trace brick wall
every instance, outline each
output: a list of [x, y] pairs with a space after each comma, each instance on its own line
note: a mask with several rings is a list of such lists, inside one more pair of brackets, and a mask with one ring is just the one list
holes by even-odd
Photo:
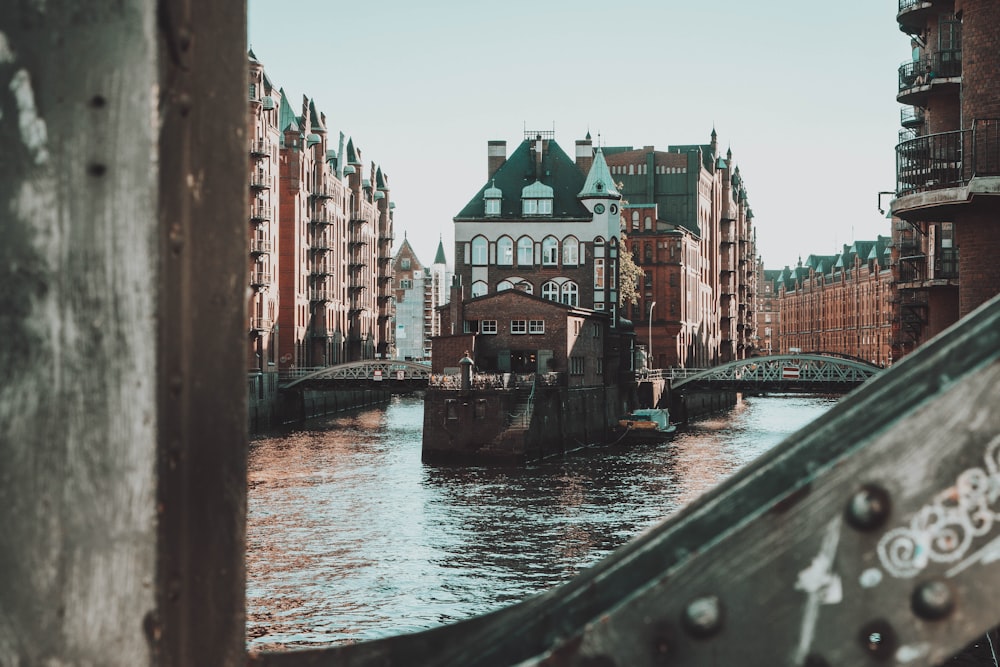
[[956, 233], [959, 246], [959, 273], [961, 282], [959, 302], [959, 315], [964, 316], [1000, 292], [1000, 223], [995, 214], [980, 213], [963, 217], [962, 221], [956, 225]]

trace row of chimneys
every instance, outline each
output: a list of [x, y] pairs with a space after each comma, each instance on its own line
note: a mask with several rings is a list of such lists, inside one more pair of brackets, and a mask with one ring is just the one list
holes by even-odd
[[[500, 168], [507, 161], [506, 140], [488, 140], [488, 167], [487, 180], [491, 179]], [[593, 143], [588, 132], [587, 138], [576, 141], [576, 152], [575, 161], [577, 165], [584, 174], [588, 174], [594, 159]], [[544, 154], [548, 148], [549, 139], [535, 138], [532, 148], [535, 158], [535, 178], [540, 180], [542, 173], [541, 167]]]

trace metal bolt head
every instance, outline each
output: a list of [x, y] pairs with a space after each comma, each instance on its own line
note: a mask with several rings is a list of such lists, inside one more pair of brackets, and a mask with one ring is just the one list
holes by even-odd
[[866, 531], [873, 530], [884, 524], [890, 512], [891, 504], [888, 492], [875, 484], [866, 484], [853, 495], [847, 505], [845, 513], [847, 522], [857, 530]]
[[939, 579], [935, 579], [920, 584], [915, 588], [911, 598], [911, 608], [916, 615], [926, 620], [938, 620], [947, 616], [953, 611], [955, 604], [954, 596], [948, 583]]
[[716, 596], [703, 596], [693, 600], [686, 606], [682, 615], [682, 625], [691, 636], [698, 638], [706, 638], [715, 634], [721, 629], [723, 622], [723, 609], [720, 599]]

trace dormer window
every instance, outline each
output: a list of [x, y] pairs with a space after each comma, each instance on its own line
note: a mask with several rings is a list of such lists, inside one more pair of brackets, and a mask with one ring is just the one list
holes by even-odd
[[500, 189], [495, 187], [495, 179], [490, 187], [484, 191], [485, 211], [485, 216], [499, 216], [501, 212], [502, 192]]
[[521, 197], [522, 199], [522, 214], [525, 216], [551, 216], [553, 209], [553, 189], [537, 180], [535, 182], [523, 188]]

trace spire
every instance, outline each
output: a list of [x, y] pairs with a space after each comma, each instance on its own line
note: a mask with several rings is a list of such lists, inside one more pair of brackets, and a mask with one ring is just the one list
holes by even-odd
[[603, 197], [620, 198], [621, 196], [616, 187], [603, 154], [603, 150], [599, 147], [595, 150], [594, 159], [583, 187], [578, 197], [582, 198], [591, 197]]
[[439, 243], [435, 257], [434, 264], [446, 264], [446, 259], [443, 245], [443, 241], [439, 235]]

